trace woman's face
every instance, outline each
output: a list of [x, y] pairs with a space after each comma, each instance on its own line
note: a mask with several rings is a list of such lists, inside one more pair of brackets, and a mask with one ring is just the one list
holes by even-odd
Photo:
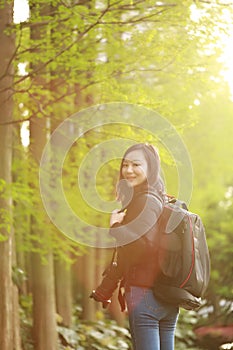
[[142, 150], [134, 150], [127, 154], [125, 159], [123, 160], [121, 172], [122, 173], [122, 177], [127, 180], [128, 184], [132, 187], [134, 187], [142, 184], [147, 178], [147, 173], [148, 167], [146, 159]]

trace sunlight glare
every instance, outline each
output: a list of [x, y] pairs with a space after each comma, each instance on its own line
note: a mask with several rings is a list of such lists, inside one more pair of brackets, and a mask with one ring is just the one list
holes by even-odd
[[233, 40], [233, 19], [228, 25], [229, 28], [227, 33], [222, 35], [221, 38], [221, 43], [224, 47], [223, 52], [219, 60], [224, 66], [222, 71], [220, 73], [221, 75], [228, 84], [230, 89], [231, 95], [231, 99], [233, 102], [233, 68], [232, 64], [233, 60], [233, 44], [232, 46]]
[[[229, 87], [230, 91], [230, 98], [233, 102], [233, 68], [232, 64], [233, 60], [233, 11], [229, 5], [229, 7], [222, 9], [222, 13], [221, 18], [222, 21], [221, 26], [216, 25], [215, 30], [216, 41], [215, 45], [212, 44], [209, 47], [209, 53], [210, 55], [214, 46], [220, 47], [222, 51], [222, 53], [218, 60], [223, 66], [222, 70], [219, 72], [222, 77], [227, 83]], [[196, 6], [196, 4], [192, 4], [190, 7], [190, 19], [198, 24], [202, 17], [208, 16], [208, 15], [205, 9], [201, 9]], [[208, 47], [206, 52], [206, 49], [204, 53], [208, 53]]]

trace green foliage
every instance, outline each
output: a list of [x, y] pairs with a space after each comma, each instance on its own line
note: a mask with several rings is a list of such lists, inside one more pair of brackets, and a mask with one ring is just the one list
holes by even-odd
[[233, 284], [232, 280], [233, 266], [233, 253], [232, 249], [233, 237], [232, 229], [233, 221], [233, 217], [232, 186], [226, 192], [225, 197], [223, 200], [217, 203], [211, 203], [206, 220], [206, 224], [210, 233], [208, 241], [209, 245], [212, 264], [212, 271], [209, 295], [216, 294], [226, 300], [233, 300]]
[[24, 271], [20, 268], [16, 266], [13, 266], [12, 269], [12, 279], [13, 283], [19, 288], [20, 291], [20, 286], [21, 288], [23, 282], [27, 280], [26, 274], [25, 271]]
[[76, 346], [78, 345], [80, 349], [96, 350], [109, 349], [115, 350], [120, 349], [130, 349], [131, 347], [129, 331], [124, 328], [120, 327], [113, 321], [98, 321], [93, 323], [89, 322], [80, 322], [76, 329], [78, 337], [78, 342]]
[[[102, 350], [107, 349], [111, 350], [126, 349], [132, 350], [131, 337], [128, 328], [119, 326], [115, 321], [107, 319], [94, 322], [85, 321], [75, 317], [74, 326], [69, 328], [58, 325], [57, 329], [59, 337], [59, 350], [77, 349], [84, 350]], [[181, 310], [180, 312], [179, 319], [176, 331], [176, 349], [181, 350], [188, 349], [193, 350], [200, 349], [196, 343], [196, 337], [193, 331], [198, 321], [198, 316], [196, 312]], [[21, 323], [22, 327], [24, 348], [28, 350], [32, 349], [31, 344], [30, 335], [29, 337], [31, 324], [30, 320], [31, 310], [31, 297], [25, 297], [21, 299]]]
[[0, 208], [0, 216], [1, 220], [0, 225], [0, 242], [5, 241], [8, 239], [10, 234], [11, 234], [12, 222], [12, 218], [11, 211], [8, 211], [10, 210], [4, 208]]
[[[59, 349], [62, 350], [80, 349], [87, 350], [100, 350], [107, 349], [111, 350], [126, 349], [131, 349], [131, 344], [129, 331], [123, 327], [118, 326], [116, 322], [111, 320], [99, 321], [93, 322], [76, 319], [75, 324], [72, 328], [68, 328], [58, 325], [57, 329], [59, 341]], [[23, 347], [26, 350], [33, 350], [33, 342], [31, 337], [32, 323], [32, 300], [31, 296], [22, 296], [20, 300], [20, 305], [21, 333], [22, 337]]]
[[[53, 112], [59, 97], [59, 104], [63, 103], [63, 108], [69, 104], [69, 93], [74, 97], [76, 93], [74, 83], [79, 85], [83, 95], [91, 93], [95, 102], [104, 102], [114, 100], [129, 101], [135, 103], [140, 103], [154, 108], [167, 114], [167, 108], [174, 114], [173, 104], [180, 90], [171, 87], [179, 85], [185, 94], [185, 100], [181, 98], [182, 104], [182, 110], [192, 102], [196, 95], [206, 91], [204, 82], [211, 73], [206, 74], [198, 68], [206, 65], [205, 61], [208, 57], [208, 69], [211, 69], [209, 53], [200, 50], [211, 46], [214, 53], [218, 54], [216, 44], [217, 36], [212, 29], [213, 12], [216, 24], [217, 19], [221, 25], [221, 16], [223, 8], [199, 3], [195, 7], [192, 1], [184, 1], [174, 4], [165, 2], [157, 4], [153, 1], [141, 2], [130, 2], [126, 1], [114, 2], [101, 1], [98, 5], [91, 1], [87, 6], [80, 3], [66, 5], [58, 0], [54, 0], [46, 11], [45, 3], [34, 1], [29, 22], [17, 26], [18, 44], [17, 58], [18, 62], [33, 62], [33, 66], [27, 64], [28, 75], [16, 81], [16, 85], [31, 94], [42, 95], [44, 100], [43, 105], [44, 113]], [[29, 78], [34, 76], [33, 67], [39, 63], [39, 73], [44, 75], [55, 85], [60, 87], [51, 92], [51, 84], [28, 84]], [[29, 29], [33, 30], [34, 24], [38, 24], [44, 34], [35, 41], [29, 35]], [[192, 5], [204, 15], [200, 15], [199, 24], [190, 19]], [[80, 95], [78, 108], [85, 106], [85, 99]], [[43, 55], [38, 54], [38, 48], [43, 48]], [[25, 102], [30, 110], [30, 101]], [[70, 112], [75, 107], [71, 104]], [[197, 51], [197, 55], [189, 54]], [[195, 83], [197, 91], [193, 89]]]
[[31, 294], [29, 295], [22, 295], [20, 298], [20, 306], [19, 310], [20, 320], [20, 331], [23, 347], [26, 350], [33, 350], [34, 346], [32, 338], [32, 296]]
[[12, 227], [12, 220], [11, 201], [11, 192], [12, 186], [3, 179], [0, 179], [0, 242], [6, 241], [11, 233]]
[[198, 316], [196, 312], [194, 311], [188, 311], [181, 309], [180, 308], [180, 312], [178, 321], [175, 335], [175, 339], [176, 349], [183, 350], [189, 349], [192, 350], [198, 349], [196, 342], [196, 337], [193, 331], [198, 321]]

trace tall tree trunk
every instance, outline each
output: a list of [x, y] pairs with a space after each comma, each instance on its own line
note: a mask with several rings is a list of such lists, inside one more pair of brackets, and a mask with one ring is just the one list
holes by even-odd
[[[22, 349], [21, 344], [20, 320], [19, 309], [19, 289], [17, 285], [15, 284], [13, 284], [13, 310], [12, 314], [13, 320], [13, 349], [16, 350], [20, 350]], [[13, 238], [13, 266], [17, 266], [16, 254], [15, 241], [14, 236]]]
[[31, 233], [34, 237], [35, 245], [35, 250], [32, 254], [31, 259], [32, 288], [33, 302], [33, 328], [34, 350], [56, 350], [58, 346], [57, 338], [56, 321], [55, 293], [54, 282], [53, 256], [52, 249], [48, 242], [48, 229], [49, 225], [46, 214], [41, 201], [39, 189], [39, 179], [38, 177], [39, 165], [43, 149], [47, 140], [46, 125], [46, 119], [43, 114], [41, 106], [45, 103], [45, 96], [43, 96], [43, 90], [47, 83], [48, 77], [43, 67], [43, 54], [46, 49], [45, 43], [42, 46], [42, 39], [44, 43], [49, 35], [47, 25], [40, 19], [49, 14], [50, 7], [49, 2], [29, 2], [32, 17], [34, 11], [40, 14], [39, 23], [31, 28], [31, 38], [34, 44], [38, 43], [33, 51], [36, 55], [36, 63], [31, 61], [31, 67], [36, 73], [32, 82], [33, 90], [33, 97], [31, 106], [30, 133], [30, 152], [32, 159], [31, 168], [35, 170], [35, 178], [32, 184], [35, 193], [34, 210], [34, 214], [31, 218]]
[[[54, 258], [55, 280], [55, 286], [56, 304], [57, 312], [61, 318], [61, 324], [67, 327], [70, 327], [72, 323], [72, 299], [71, 266], [61, 259], [65, 259], [66, 258], [59, 256]], [[57, 99], [61, 95], [63, 95], [66, 91], [68, 96], [67, 87], [68, 89], [67, 83], [62, 77], [63, 66], [61, 67], [58, 65], [55, 70], [50, 70], [50, 94], [52, 101]], [[64, 119], [64, 112], [59, 103], [53, 105], [50, 122], [51, 126], [50, 127], [51, 135], [59, 125]], [[60, 147], [62, 151], [63, 144], [62, 139], [63, 136], [61, 134], [57, 141], [56, 138], [52, 141], [54, 149], [56, 149], [56, 155], [60, 154]], [[55, 171], [52, 175], [51, 182], [54, 185], [54, 191], [56, 187], [57, 175]], [[53, 29], [51, 32], [51, 41], [52, 45], [55, 45], [53, 38], [54, 34], [56, 35], [57, 29], [59, 32], [59, 24], [56, 29], [55, 33]], [[53, 163], [52, 168], [56, 170], [56, 157], [55, 155], [51, 161]], [[59, 239], [64, 241], [64, 244], [68, 243], [66, 237], [62, 237], [58, 230]], [[51, 6], [52, 11], [55, 12], [58, 5], [57, 3], [56, 7]], [[69, 259], [69, 250], [67, 248], [66, 254]], [[66, 105], [69, 106], [69, 103]]]
[[35, 350], [53, 350], [57, 349], [56, 317], [55, 306], [54, 291], [53, 262], [53, 258], [51, 253], [46, 256], [47, 262], [43, 265], [39, 254], [34, 253], [32, 256], [33, 284], [32, 288], [33, 290], [33, 337], [35, 346], [34, 347]]
[[[42, 258], [40, 254], [36, 252], [32, 253], [31, 267], [32, 279], [33, 309], [33, 334], [35, 346], [35, 350], [53, 350], [57, 349], [56, 315], [55, 302], [54, 279], [53, 262], [52, 247], [45, 246], [46, 244], [46, 239], [45, 235], [49, 234], [46, 228], [46, 218], [42, 215], [42, 220], [44, 220], [44, 226], [42, 229], [42, 223], [37, 221], [36, 217], [31, 218], [31, 233], [35, 238], [35, 249], [42, 252], [47, 251], [44, 256], [46, 262], [42, 263]], [[38, 166], [42, 151], [46, 141], [45, 119], [33, 117], [30, 122], [30, 126], [31, 144], [30, 148], [33, 161], [33, 166]], [[35, 216], [36, 216], [38, 212], [43, 213], [44, 210], [40, 199], [35, 206]], [[35, 190], [39, 197], [38, 185], [38, 178], [35, 185]], [[38, 167], [37, 170], [37, 176], [38, 174]]]
[[[32, 285], [33, 303], [33, 335], [35, 346], [35, 350], [53, 350], [57, 349], [56, 315], [55, 302], [54, 280], [53, 261], [52, 248], [44, 245], [46, 245], [46, 239], [45, 235], [49, 234], [46, 228], [46, 220], [42, 215], [42, 220], [44, 220], [44, 229], [35, 217], [31, 217], [31, 233], [35, 238], [35, 249], [45, 253], [44, 256], [44, 262], [42, 262], [42, 255], [36, 252], [32, 253], [31, 262]], [[32, 139], [31, 150], [32, 158], [36, 161], [37, 165], [41, 155], [46, 139], [45, 124], [45, 120], [41, 118], [31, 118], [30, 134]], [[44, 210], [40, 199], [35, 206], [35, 214]], [[36, 183], [35, 187], [39, 187], [38, 183]], [[37, 195], [39, 196], [39, 191], [37, 191]]]
[[[25, 252], [23, 248], [25, 244], [25, 236], [29, 234], [30, 228], [30, 216], [27, 210], [27, 204], [20, 202], [22, 201], [14, 200], [14, 208], [13, 217], [15, 230], [14, 228], [15, 251], [14, 264], [18, 271], [22, 272], [19, 277], [17, 281], [17, 286], [20, 294], [27, 295], [27, 269], [26, 260], [28, 253]], [[12, 179], [14, 183], [22, 184], [22, 186], [26, 186], [28, 179], [28, 155], [23, 146], [21, 140], [20, 132], [21, 128], [21, 124], [17, 124], [14, 128], [13, 139], [13, 152], [12, 156], [13, 158], [12, 164], [13, 163]]]
[[[12, 200], [9, 189], [11, 182], [12, 144], [12, 123], [13, 101], [12, 97], [13, 77], [13, 68], [11, 63], [14, 56], [15, 44], [15, 40], [14, 35], [9, 33], [9, 29], [13, 21], [13, 1], [4, 1], [0, 8], [0, 63], [0, 127], [0, 180], [4, 187], [1, 191], [0, 198], [0, 251], [1, 260], [0, 267], [0, 343], [0, 350], [9, 350], [14, 348], [14, 326], [13, 321], [14, 311], [14, 295], [11, 276], [12, 270], [12, 211], [11, 213]], [[5, 32], [8, 28], [8, 33]]]

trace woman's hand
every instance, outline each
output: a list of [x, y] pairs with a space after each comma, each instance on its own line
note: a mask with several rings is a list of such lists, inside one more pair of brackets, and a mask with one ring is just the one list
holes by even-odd
[[116, 223], [122, 223], [123, 220], [126, 214], [126, 210], [125, 210], [121, 212], [120, 213], [118, 209], [117, 209], [113, 211], [111, 215], [110, 222], [110, 226], [112, 226]]

